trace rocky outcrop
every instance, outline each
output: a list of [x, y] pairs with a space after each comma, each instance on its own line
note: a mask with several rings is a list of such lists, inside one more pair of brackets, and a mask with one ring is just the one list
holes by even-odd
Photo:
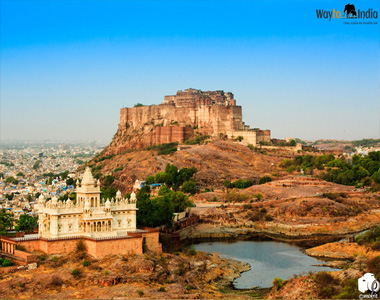
[[338, 243], [329, 243], [316, 247], [308, 249], [305, 251], [308, 255], [316, 257], [332, 258], [339, 259], [348, 259], [353, 260], [359, 256], [364, 256], [371, 259], [372, 258], [380, 255], [380, 251], [375, 251], [368, 247], [362, 245], [358, 245], [357, 243], [340, 242]]

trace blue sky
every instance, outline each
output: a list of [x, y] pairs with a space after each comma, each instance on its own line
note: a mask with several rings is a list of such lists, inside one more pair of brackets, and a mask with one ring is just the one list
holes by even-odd
[[[343, 139], [380, 138], [380, 97], [379, 24], [344, 24], [344, 19], [322, 20], [316, 18], [316, 9], [343, 10], [346, 1], [167, 1], [46, 1], [31, 1], [1, 0], [0, 80], [1, 86], [1, 140], [15, 139], [20, 140], [97, 140], [110, 141], [117, 128], [120, 108], [140, 102], [146, 104], [160, 104], [164, 95], [175, 94], [177, 90], [191, 87], [206, 90], [222, 89], [233, 92], [239, 105], [243, 106], [243, 120], [251, 126], [272, 130], [272, 137], [281, 138], [290, 136], [306, 139], [332, 138]], [[356, 9], [366, 10], [370, 8], [379, 11], [379, 1], [356, 1]]]

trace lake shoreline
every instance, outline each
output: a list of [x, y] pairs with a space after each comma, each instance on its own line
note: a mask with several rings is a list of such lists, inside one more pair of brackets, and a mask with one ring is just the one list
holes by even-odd
[[275, 277], [286, 278], [291, 278], [292, 276], [306, 273], [310, 271], [316, 272], [323, 271], [336, 271], [336, 267], [325, 264], [323, 260], [315, 258], [306, 254], [301, 247], [278, 241], [269, 240], [261, 241], [252, 241], [246, 240], [214, 241], [216, 240], [194, 244], [195, 250], [201, 252], [212, 253], [219, 256], [224, 259], [235, 261], [237, 265], [243, 263], [250, 268], [244, 270], [240, 269], [240, 274], [234, 278], [237, 280], [230, 280], [230, 284], [223, 284], [234, 290], [250, 290], [267, 289], [272, 287], [272, 283]]
[[283, 242], [296, 245], [306, 249], [322, 245], [327, 243], [336, 242], [345, 239], [347, 239], [355, 235], [373, 227], [374, 226], [356, 231], [349, 231], [342, 233], [323, 233], [304, 235], [287, 235], [287, 234], [270, 231], [260, 230], [256, 230], [248, 228], [242, 228], [220, 227], [209, 224], [200, 224], [196, 226], [180, 231], [181, 242], [186, 245], [196, 243], [211, 241], [221, 241], [248, 240], [259, 241], [270, 240]]

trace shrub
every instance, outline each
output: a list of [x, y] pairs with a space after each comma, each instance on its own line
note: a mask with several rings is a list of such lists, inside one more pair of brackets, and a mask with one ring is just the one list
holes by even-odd
[[2, 263], [3, 268], [4, 267], [7, 267], [12, 265], [11, 261], [7, 259], [4, 259]]
[[189, 254], [192, 256], [193, 256], [197, 254], [197, 252], [194, 246], [192, 245], [189, 250]]
[[375, 249], [378, 247], [380, 235], [380, 226], [378, 226], [376, 227], [371, 229], [359, 235], [355, 238], [355, 241], [360, 245], [368, 244], [372, 246], [371, 247]]
[[256, 193], [258, 194], [254, 194], [253, 197], [258, 199], [259, 200], [263, 199], [263, 195], [260, 193]]
[[4, 260], [4, 258], [0, 258], [0, 264], [1, 266]]
[[159, 292], [165, 292], [166, 291], [165, 287], [160, 287], [159, 290]]
[[266, 221], [273, 221], [273, 217], [270, 215], [266, 215], [265, 218]]
[[277, 277], [275, 277], [272, 284], [273, 284], [273, 287], [278, 291], [283, 287], [284, 283], [282, 279]]
[[323, 197], [325, 197], [331, 200], [336, 200], [339, 196], [338, 194], [332, 193], [323, 193]]
[[272, 178], [268, 176], [263, 176], [265, 177], [261, 177], [259, 181], [259, 184], [262, 184], [272, 181]]
[[63, 280], [58, 276], [57, 275], [53, 275], [53, 276], [50, 281], [50, 284], [54, 286], [61, 286], [63, 284]]
[[343, 284], [343, 288], [341, 293], [334, 297], [336, 299], [359, 299], [359, 295], [360, 293], [358, 290], [358, 283], [356, 279], [347, 279]]
[[313, 279], [316, 283], [317, 288], [319, 297], [324, 298], [331, 298], [331, 297], [335, 292], [335, 287], [339, 284], [339, 280], [335, 279], [332, 275], [324, 271], [316, 273], [313, 275]]
[[79, 269], [74, 269], [71, 271], [71, 275], [73, 275], [75, 277], [80, 276], [81, 273]]
[[177, 151], [177, 147], [178, 143], [174, 142], [176, 143], [170, 143], [150, 146], [144, 149], [148, 150], [156, 150], [158, 151], [158, 155], [167, 155]]
[[114, 169], [112, 172], [113, 173], [123, 170], [125, 168], [122, 166], [119, 167]]
[[231, 202], [241, 202], [245, 201], [249, 198], [247, 194], [242, 193], [238, 193], [234, 191], [232, 191], [230, 192], [224, 196], [225, 200]]
[[230, 183], [230, 187], [238, 188], [240, 189], [244, 189], [249, 187], [253, 185], [253, 182], [250, 180], [242, 180], [240, 179], [234, 182]]
[[85, 268], [86, 267], [92, 264], [91, 263], [91, 262], [87, 260], [84, 260], [82, 264]]
[[380, 276], [380, 256], [378, 256], [368, 261], [367, 266], [367, 271], [374, 274], [376, 278], [379, 278]]
[[187, 291], [190, 291], [191, 290], [191, 286], [189, 285], [187, 285], [186, 288]]
[[140, 297], [141, 297], [145, 294], [144, 293], [142, 290], [138, 290], [137, 292]]

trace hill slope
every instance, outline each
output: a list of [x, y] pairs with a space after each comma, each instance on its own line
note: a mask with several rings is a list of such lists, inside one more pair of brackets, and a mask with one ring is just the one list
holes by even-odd
[[98, 170], [103, 175], [111, 174], [116, 178], [113, 184], [114, 187], [118, 188], [123, 192], [130, 192], [136, 179], [143, 180], [148, 176], [163, 171], [168, 163], [175, 165], [179, 168], [188, 167], [193, 167], [197, 168], [196, 179], [198, 185], [203, 187], [222, 186], [225, 179], [233, 180], [242, 179], [248, 179], [256, 181], [264, 175], [279, 171], [279, 163], [285, 158], [278, 155], [265, 155], [261, 153], [253, 151], [246, 146], [234, 142], [226, 141], [214, 141], [214, 142], [202, 145], [181, 146], [181, 149], [168, 155], [158, 155], [156, 150], [138, 150], [122, 154], [114, 155], [105, 160], [106, 148], [102, 155], [91, 160], [90, 166]]

